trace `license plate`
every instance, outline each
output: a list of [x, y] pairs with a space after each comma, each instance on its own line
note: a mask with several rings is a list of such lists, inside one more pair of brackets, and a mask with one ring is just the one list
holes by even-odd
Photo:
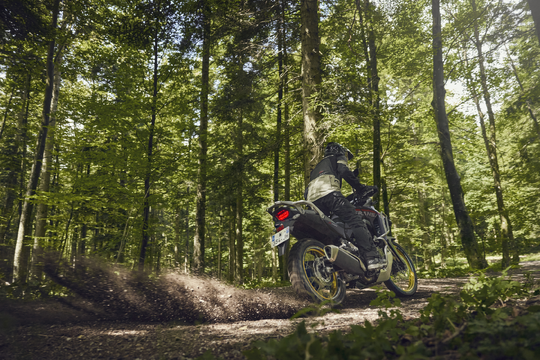
[[286, 228], [275, 234], [271, 236], [271, 246], [274, 247], [275, 247], [289, 239], [289, 227], [286, 227]]

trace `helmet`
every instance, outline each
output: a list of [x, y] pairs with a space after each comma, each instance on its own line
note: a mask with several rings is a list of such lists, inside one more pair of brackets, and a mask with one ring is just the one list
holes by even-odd
[[334, 142], [329, 142], [331, 143], [328, 143], [324, 151], [324, 155], [327, 156], [333, 155], [340, 156], [346, 156], [350, 161], [354, 156], [349, 149], [338, 143]]

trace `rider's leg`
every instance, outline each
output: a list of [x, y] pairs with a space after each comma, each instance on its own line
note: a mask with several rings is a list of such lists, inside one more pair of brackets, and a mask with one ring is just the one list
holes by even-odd
[[335, 192], [333, 196], [332, 212], [338, 216], [346, 223], [352, 227], [356, 245], [364, 256], [369, 270], [374, 270], [384, 266], [384, 261], [380, 259], [380, 255], [375, 246], [371, 234], [368, 230], [360, 215], [358, 215], [354, 207], [341, 193]]

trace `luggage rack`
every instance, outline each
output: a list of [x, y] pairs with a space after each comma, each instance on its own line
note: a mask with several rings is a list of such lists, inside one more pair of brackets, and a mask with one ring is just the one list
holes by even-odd
[[305, 205], [310, 207], [313, 210], [322, 218], [327, 218], [327, 216], [315, 205], [311, 202], [306, 200], [301, 200], [299, 201], [294, 201], [296, 202], [288, 201], [278, 201], [273, 204], [275, 205], [270, 206], [267, 210], [270, 214], [272, 209], [278, 206], [284, 205], [293, 207], [297, 209], [300, 214], [305, 214], [306, 209], [305, 209], [300, 205]]

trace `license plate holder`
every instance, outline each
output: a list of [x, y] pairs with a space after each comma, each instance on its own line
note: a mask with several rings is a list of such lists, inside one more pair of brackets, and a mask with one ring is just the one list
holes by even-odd
[[271, 247], [275, 247], [279, 245], [288, 240], [289, 240], [290, 236], [290, 232], [289, 227], [286, 227], [286, 228], [271, 236]]

